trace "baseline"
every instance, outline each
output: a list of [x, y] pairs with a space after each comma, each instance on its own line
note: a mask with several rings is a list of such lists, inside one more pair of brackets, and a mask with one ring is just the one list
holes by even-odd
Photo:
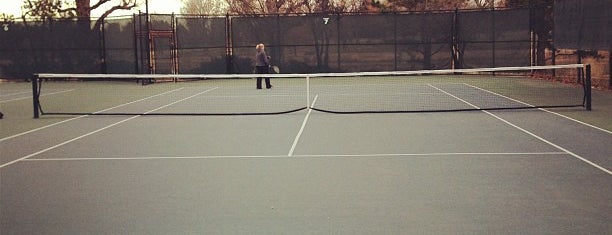
[[538, 156], [547, 155], [569, 155], [565, 152], [508, 152], [504, 153], [494, 152], [458, 152], [456, 153], [414, 153], [368, 154], [344, 154], [314, 155], [304, 154], [288, 156], [290, 155], [242, 155], [238, 156], [230, 155], [204, 156], [169, 156], [147, 157], [108, 157], [102, 158], [98, 157], [92, 158], [40, 158], [33, 159], [33, 158], [24, 159], [21, 161], [38, 162], [69, 161], [111, 161], [134, 160], [158, 160], [205, 159], [244, 158], [312, 158], [354, 157], [399, 157], [404, 156], [408, 157], [433, 156], [431, 157], [440, 156], [505, 156], [528, 155]]

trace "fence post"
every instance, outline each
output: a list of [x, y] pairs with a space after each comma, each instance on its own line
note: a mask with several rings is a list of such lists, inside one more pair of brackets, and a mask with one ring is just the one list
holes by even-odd
[[[492, 28], [491, 36], [492, 62], [492, 66], [490, 67], [496, 67], [496, 22], [496, 13], [494, 5], [491, 8], [491, 14]], [[492, 73], [495, 74], [495, 72]]]
[[336, 46], [337, 50], [337, 71], [340, 72], [341, 70], [341, 33], [340, 28], [341, 20], [341, 16], [340, 12], [336, 12], [336, 24], [337, 42]]
[[397, 31], [398, 29], [397, 24], [397, 20], [398, 16], [396, 11], [393, 12], [394, 31], [394, 71], [397, 71], [398, 69], [398, 40]]
[[[171, 21], [171, 28], [172, 34], [171, 33], [172, 40], [171, 51], [173, 63], [172, 71], [173, 69], [173, 74], [180, 74], [179, 53], [179, 43], [177, 33], [177, 21], [176, 16], [173, 11]], [[174, 79], [176, 83], [177, 78], [172, 78]]]
[[460, 57], [462, 56], [460, 51], [458, 27], [459, 27], [458, 19], [459, 17], [458, 8], [455, 8], [451, 32], [451, 48], [452, 64], [452, 68], [454, 69], [458, 69], [462, 68], [461, 62], [460, 61]]
[[282, 47], [283, 47], [282, 43], [281, 24], [281, 17], [279, 13], [277, 12], [276, 16], [275, 29], [275, 36], [276, 50], [274, 50], [274, 56], [273, 60], [275, 60], [277, 65], [281, 66], [282, 68], [282, 62], [281, 64], [282, 58], [281, 59], [282, 53]]
[[229, 74], [233, 73], [233, 51], [231, 25], [231, 21], [229, 13], [226, 13], [225, 20], [225, 27], [226, 35], [225, 39], [226, 49], [226, 73]]
[[139, 40], [137, 32], [138, 29], [136, 23], [137, 25], [137, 20], [136, 15], [134, 12], [132, 16], [133, 32], [133, 45], [134, 65], [134, 70], [135, 74], [140, 74], [139, 63], [139, 55], [138, 51], [139, 45]]
[[101, 57], [101, 73], [107, 73], [107, 61], [106, 57], [107, 57], [106, 53], [105, 26], [105, 22], [103, 22], [100, 24], [99, 31], [99, 37], [101, 38], [100, 42], [101, 52], [100, 51]]
[[535, 44], [534, 29], [534, 9], [533, 9], [531, 0], [529, 0], [528, 6], [529, 12], [529, 26], [530, 54], [530, 66], [535, 66], [535, 51], [534, 49], [535, 47], [534, 42]]

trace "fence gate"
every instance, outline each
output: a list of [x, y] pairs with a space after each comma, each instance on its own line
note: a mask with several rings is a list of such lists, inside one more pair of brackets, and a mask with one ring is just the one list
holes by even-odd
[[[146, 14], [140, 14], [137, 20], [135, 29], [135, 39], [137, 63], [137, 72], [143, 74], [178, 74], [178, 56], [176, 30], [174, 16], [168, 16], [168, 20], [159, 18], [161, 16], [155, 16], [155, 18], [147, 18]], [[152, 17], [153, 15], [147, 16]]]

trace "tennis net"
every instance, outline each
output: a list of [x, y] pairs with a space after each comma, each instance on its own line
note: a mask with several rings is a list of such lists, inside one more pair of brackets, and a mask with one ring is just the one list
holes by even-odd
[[144, 74], [37, 74], [32, 83], [34, 102], [34, 116], [43, 115], [263, 115], [284, 114], [310, 109], [321, 112], [341, 114], [434, 112], [571, 107], [583, 107], [590, 111], [590, 67], [582, 64], [566, 65], [492, 68], [380, 72], [291, 74], [269, 74], [273, 88], [267, 89], [262, 80], [262, 89], [256, 89], [257, 74], [182, 74], [178, 75]]

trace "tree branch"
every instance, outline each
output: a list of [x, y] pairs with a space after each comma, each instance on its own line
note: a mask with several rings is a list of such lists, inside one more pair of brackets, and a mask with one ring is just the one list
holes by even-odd
[[[132, 0], [124, 0], [121, 5], [117, 5], [104, 12], [96, 22], [95, 26], [94, 24], [94, 29], [96, 29], [100, 27], [104, 22], [105, 18], [107, 17], [113, 12], [117, 10], [129, 10], [137, 6], [136, 1], [132, 2], [130, 1]], [[104, 1], [108, 2], [110, 0], [101, 0], [100, 2]]]
[[96, 9], [102, 5], [112, 0], [100, 0], [92, 6], [91, 5], [90, 10]]

